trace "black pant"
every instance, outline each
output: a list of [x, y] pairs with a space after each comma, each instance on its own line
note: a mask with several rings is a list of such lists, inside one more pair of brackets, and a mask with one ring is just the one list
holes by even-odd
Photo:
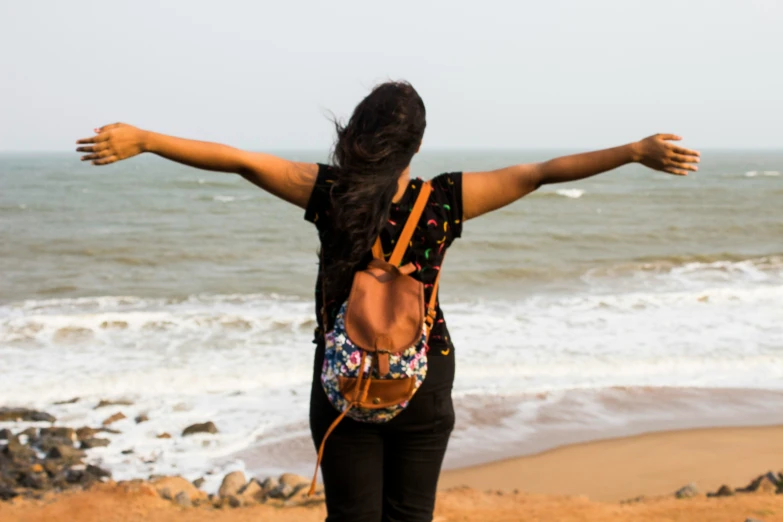
[[[386, 424], [361, 423], [345, 418], [327, 439], [321, 469], [325, 489], [327, 512], [326, 522], [428, 522], [432, 520], [438, 478], [449, 438], [454, 425], [454, 413], [451, 397], [451, 386], [434, 390], [427, 386], [429, 377], [404, 411]], [[314, 443], [317, 449], [325, 432], [338, 413], [328, 400], [318, 380], [313, 383], [311, 396], [310, 425]]]

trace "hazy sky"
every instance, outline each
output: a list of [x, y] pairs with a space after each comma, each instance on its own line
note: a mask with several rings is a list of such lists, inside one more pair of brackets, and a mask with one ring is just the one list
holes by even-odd
[[410, 80], [421, 94], [429, 111], [425, 148], [481, 148], [598, 147], [622, 143], [656, 132], [680, 132], [693, 147], [783, 147], [783, 0], [637, 0], [441, 1], [192, 0], [170, 1], [0, 0], [0, 150], [65, 150], [100, 124], [122, 121], [162, 132], [254, 149], [329, 148], [334, 134], [326, 111], [345, 117], [374, 84], [389, 78]]

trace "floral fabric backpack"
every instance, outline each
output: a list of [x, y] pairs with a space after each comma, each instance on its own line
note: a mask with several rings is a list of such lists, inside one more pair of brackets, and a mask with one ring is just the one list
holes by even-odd
[[[389, 260], [385, 261], [379, 237], [373, 247], [373, 259], [366, 269], [355, 274], [348, 299], [340, 308], [335, 320], [333, 329], [325, 334], [325, 353], [321, 377], [322, 386], [331, 404], [341, 412], [326, 432], [320, 445], [316, 467], [310, 494], [314, 493], [318, 471], [328, 436], [346, 416], [357, 421], [373, 423], [387, 422], [403, 411], [426, 377], [427, 371], [427, 343], [436, 315], [436, 303], [440, 274], [436, 278], [426, 310], [424, 300], [424, 285], [409, 275], [417, 268], [411, 263], [399, 267], [431, 193], [431, 184], [423, 183], [421, 190]], [[323, 324], [326, 329], [327, 322], [324, 316]]]

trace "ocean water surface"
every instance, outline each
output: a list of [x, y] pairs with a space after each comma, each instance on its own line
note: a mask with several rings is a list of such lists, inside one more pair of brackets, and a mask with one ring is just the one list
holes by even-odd
[[[195, 170], [146, 157], [102, 168], [81, 164], [75, 154], [3, 154], [0, 165], [0, 405], [41, 407], [69, 426], [96, 425], [115, 410], [92, 409], [99, 399], [131, 399], [109, 447], [91, 450], [92, 458], [110, 467], [117, 478], [177, 472], [193, 478], [207, 474], [209, 489], [227, 469], [244, 469], [260, 475], [286, 470], [311, 472], [313, 452], [306, 420], [312, 362], [317, 236], [301, 211], [277, 200], [238, 177]], [[690, 426], [783, 423], [783, 153], [758, 151], [704, 151], [700, 171], [683, 179], [634, 166], [568, 185], [547, 186], [509, 207], [467, 223], [444, 265], [441, 299], [456, 344], [457, 376], [454, 392], [458, 421], [446, 461], [448, 467], [541, 450], [556, 444], [611, 435]], [[414, 161], [413, 174], [426, 179], [445, 171], [482, 170], [552, 157], [557, 151], [486, 151], [482, 152], [423, 152]], [[179, 433], [186, 425], [210, 420], [218, 424], [219, 435], [157, 440], [159, 432]], [[287, 152], [292, 159], [324, 162], [327, 152]], [[146, 412], [151, 421], [136, 425], [132, 418]], [[75, 397], [77, 403], [54, 406], [53, 402]]]

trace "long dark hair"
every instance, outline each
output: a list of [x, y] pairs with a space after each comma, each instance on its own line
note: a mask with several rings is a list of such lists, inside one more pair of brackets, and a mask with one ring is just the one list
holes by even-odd
[[414, 88], [406, 82], [387, 82], [377, 86], [357, 106], [347, 124], [335, 121], [337, 136], [331, 161], [338, 172], [331, 190], [332, 206], [331, 226], [334, 233], [330, 235], [329, 250], [332, 261], [326, 271], [327, 288], [337, 290], [347, 288], [355, 268], [367, 255], [387, 220], [400, 175], [409, 165], [420, 145], [426, 125], [426, 115], [424, 103]]

